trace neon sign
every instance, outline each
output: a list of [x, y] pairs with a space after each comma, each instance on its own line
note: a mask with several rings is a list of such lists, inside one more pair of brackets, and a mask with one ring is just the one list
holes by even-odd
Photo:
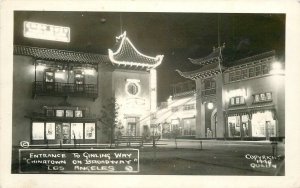
[[70, 27], [57, 26], [53, 25], [46, 24], [33, 22], [25, 21], [24, 24], [24, 29], [23, 31], [24, 37], [31, 38], [47, 40], [65, 42], [70, 42]]

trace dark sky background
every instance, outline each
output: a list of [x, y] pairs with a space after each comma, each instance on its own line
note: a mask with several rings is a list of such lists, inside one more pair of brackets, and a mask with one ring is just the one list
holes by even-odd
[[[211, 52], [213, 47], [218, 45], [218, 27], [221, 44], [225, 43], [226, 47], [223, 54], [225, 65], [230, 65], [230, 62], [245, 57], [272, 50], [276, 50], [276, 56], [280, 62], [285, 60], [285, 14], [229, 14], [224, 13], [220, 14], [214, 13], [152, 13], [86, 12], [15, 11], [14, 18], [14, 44], [86, 52], [108, 55], [108, 48], [113, 48], [115, 41], [115, 37], [120, 35], [122, 31], [126, 31], [129, 38], [138, 50], [146, 55], [153, 56], [161, 54], [165, 56], [163, 62], [158, 68], [158, 101], [165, 101], [171, 93], [170, 85], [182, 81], [186, 80], [178, 75], [175, 69], [179, 69], [183, 71], [193, 70], [200, 68], [189, 62], [188, 58], [198, 58], [206, 56]], [[56, 25], [71, 27], [71, 39], [70, 43], [31, 39], [23, 37], [23, 21], [30, 21]]]

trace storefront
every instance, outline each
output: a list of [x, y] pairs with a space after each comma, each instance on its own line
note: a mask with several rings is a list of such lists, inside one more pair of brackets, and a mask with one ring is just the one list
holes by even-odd
[[90, 118], [86, 112], [86, 108], [78, 107], [74, 107], [58, 106], [52, 107], [44, 106], [44, 113], [40, 114], [33, 114], [27, 117], [31, 119], [31, 144], [62, 144], [60, 145], [68, 144], [74, 144], [97, 143], [97, 135], [96, 119]]
[[274, 109], [269, 109], [271, 110], [251, 110], [251, 112], [247, 112], [238, 114], [232, 114], [227, 116], [227, 124], [226, 128], [227, 132], [227, 138], [232, 139], [268, 139], [278, 136], [277, 133], [277, 128], [275, 116]]

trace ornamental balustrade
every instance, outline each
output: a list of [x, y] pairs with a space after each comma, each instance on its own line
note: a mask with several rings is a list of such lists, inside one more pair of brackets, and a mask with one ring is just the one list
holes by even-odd
[[32, 88], [33, 96], [59, 96], [70, 97], [68, 96], [77, 97], [83, 97], [94, 98], [94, 99], [98, 97], [98, 90], [97, 85], [93, 84], [80, 84], [70, 83], [50, 82], [49, 83], [42, 81], [35, 81]]

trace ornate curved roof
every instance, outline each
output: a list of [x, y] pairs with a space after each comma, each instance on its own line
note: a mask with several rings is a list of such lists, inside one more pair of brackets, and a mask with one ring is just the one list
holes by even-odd
[[222, 45], [224, 46], [220, 46], [216, 48], [213, 48], [213, 52], [211, 52], [208, 56], [201, 58], [196, 59], [188, 58], [191, 62], [192, 63], [198, 65], [203, 65], [201, 66], [216, 62], [217, 60], [217, 62], [222, 59], [222, 51], [224, 47], [225, 49], [225, 44]]
[[130, 38], [126, 37], [126, 32], [123, 33], [123, 34], [118, 37], [116, 37], [117, 42], [119, 42], [119, 45], [116, 51], [114, 52], [110, 49], [108, 50], [109, 54], [110, 61], [115, 65], [121, 66], [119, 65], [130, 66], [128, 67], [133, 66], [145, 68], [154, 68], [161, 64], [162, 61], [164, 56], [162, 55], [158, 55], [155, 57], [151, 57], [143, 54], [137, 50], [129, 39]]
[[199, 69], [193, 71], [183, 72], [179, 71], [181, 70], [175, 70], [183, 77], [188, 78], [194, 80], [200, 78], [204, 78], [212, 76], [221, 72], [224, 68], [223, 66], [218, 63], [220, 62], [213, 62], [215, 63], [208, 64], [204, 66], [203, 66]]
[[105, 63], [109, 62], [109, 59], [107, 55], [103, 55], [97, 54], [78, 52], [61, 50], [55, 49], [41, 48], [35, 47], [23, 46], [15, 45], [14, 48], [14, 54], [17, 55], [21, 55], [30, 56], [37, 59], [47, 60], [60, 61], [64, 61], [78, 63], [96, 64], [101, 63]]

